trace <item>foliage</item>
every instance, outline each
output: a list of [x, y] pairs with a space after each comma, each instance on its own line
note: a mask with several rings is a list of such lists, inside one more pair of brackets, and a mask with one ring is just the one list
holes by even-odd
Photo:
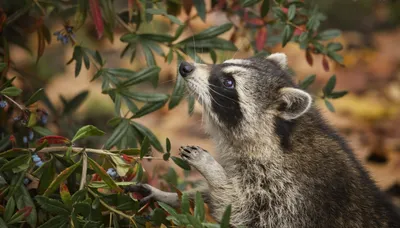
[[[171, 160], [185, 170], [190, 170], [190, 166], [180, 158], [171, 155], [171, 143], [167, 137], [165, 148], [153, 132], [136, 120], [168, 105], [169, 110], [180, 104], [184, 96], [185, 84], [181, 77], [177, 78], [172, 94], [141, 92], [137, 87], [149, 82], [155, 89], [158, 85], [160, 69], [154, 56], [161, 56], [169, 64], [175, 59], [179, 61], [189, 58], [197, 62], [205, 62], [204, 56], [209, 55], [214, 63], [219, 62], [223, 52], [236, 52], [235, 40], [245, 31], [253, 36], [252, 46], [254, 55], [266, 56], [274, 45], [281, 43], [283, 47], [289, 42], [297, 43], [305, 52], [306, 61], [313, 66], [313, 55], [322, 55], [324, 69], [329, 70], [329, 59], [341, 65], [344, 59], [337, 53], [342, 49], [342, 44], [328, 41], [340, 35], [338, 30], [317, 30], [325, 17], [317, 8], [307, 9], [302, 1], [274, 0], [212, 1], [211, 9], [207, 9], [204, 0], [182, 1], [149, 1], [127, 0], [127, 8], [118, 13], [115, 8], [116, 2], [103, 0], [52, 1], [44, 0], [3, 1], [0, 6], [1, 63], [0, 90], [0, 226], [17, 227], [27, 223], [30, 227], [96, 227], [159, 226], [228, 227], [231, 208], [228, 204], [221, 224], [216, 224], [207, 213], [199, 193], [192, 203], [186, 194], [182, 195], [182, 210], [176, 210], [160, 202], [139, 206], [138, 195], [122, 193], [125, 186], [148, 180], [141, 163], [145, 159], [156, 159]], [[71, 118], [88, 96], [88, 91], [83, 91], [70, 100], [60, 96], [63, 107], [60, 111], [50, 100], [43, 88], [39, 88], [31, 94], [17, 87], [11, 74], [12, 70], [19, 72], [18, 64], [10, 58], [10, 45], [16, 45], [31, 53], [27, 44], [31, 33], [37, 33], [37, 49], [35, 62], [39, 64], [48, 44], [55, 39], [65, 45], [71, 44], [74, 52], [67, 64], [75, 64], [74, 76], [78, 78], [83, 68], [96, 70], [91, 81], [101, 81], [103, 94], [113, 100], [115, 116], [108, 123], [113, 129], [101, 150], [74, 146], [89, 138], [104, 136], [105, 132], [92, 125], [81, 127], [71, 126]], [[128, 56], [132, 63], [141, 53], [146, 58], [146, 66], [139, 70], [110, 67], [100, 52], [91, 48], [91, 44], [80, 40], [79, 30], [94, 26], [98, 40], [105, 37], [113, 44], [117, 29], [123, 28], [126, 32], [118, 39], [126, 45], [121, 52], [121, 58]], [[189, 37], [183, 37], [184, 31], [192, 29], [190, 22], [198, 18], [205, 22], [212, 11], [225, 15], [230, 22], [210, 27]], [[322, 97], [330, 111], [335, 111], [328, 99], [336, 99], [345, 95], [346, 91], [334, 91], [336, 77], [332, 76], [324, 88]], [[164, 17], [168, 20], [170, 32], [166, 33], [149, 32], [145, 27]], [[191, 182], [179, 182], [175, 170], [171, 169], [163, 178], [178, 192]], [[316, 75], [311, 75], [299, 83], [301, 88], [306, 89], [315, 81]], [[62, 29], [53, 31], [50, 25], [53, 20], [61, 20], [65, 22]], [[66, 136], [55, 135], [48, 127], [50, 123], [62, 129]], [[188, 95], [189, 113], [193, 112], [194, 98]], [[152, 148], [161, 153], [162, 157], [152, 156]], [[230, 31], [232, 35], [229, 40], [220, 37]], [[122, 114], [125, 106], [128, 111]]]

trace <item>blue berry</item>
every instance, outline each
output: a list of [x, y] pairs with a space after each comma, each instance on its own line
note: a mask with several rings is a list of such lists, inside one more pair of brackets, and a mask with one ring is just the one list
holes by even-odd
[[0, 101], [0, 108], [5, 108], [7, 106], [7, 102], [3, 100], [4, 101]]
[[14, 121], [19, 121], [20, 120], [20, 116], [16, 116], [15, 118], [14, 116]]
[[42, 161], [40, 161], [36, 163], [36, 166], [40, 167], [41, 166], [44, 164]]
[[23, 142], [26, 143], [28, 142], [28, 137], [26, 136], [23, 137]]
[[45, 114], [44, 113], [41, 117], [41, 122], [44, 124], [46, 124], [48, 120], [48, 116]]
[[23, 181], [24, 185], [28, 185], [30, 182], [31, 181], [27, 178], [26, 177]]
[[33, 131], [30, 131], [29, 134], [28, 138], [29, 136], [29, 140], [32, 140], [34, 136], [34, 135]]
[[70, 26], [66, 27], [66, 31], [69, 33], [72, 33], [72, 27], [68, 27]]
[[53, 35], [58, 36], [60, 33], [60, 31], [57, 31], [53, 33]]
[[69, 39], [67, 38], [69, 37], [65, 36], [62, 38], [62, 43], [65, 44], [67, 44]]
[[41, 161], [41, 158], [37, 156], [35, 157], [32, 156], [34, 162], [36, 163]]

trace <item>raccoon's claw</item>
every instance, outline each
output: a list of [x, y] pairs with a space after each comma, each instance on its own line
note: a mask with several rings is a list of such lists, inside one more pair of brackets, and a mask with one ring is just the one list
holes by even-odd
[[181, 156], [183, 160], [185, 160], [190, 164], [194, 166], [201, 164], [199, 163], [204, 163], [207, 159], [208, 157], [212, 158], [210, 154], [205, 150], [200, 147], [196, 146], [182, 146], [184, 147], [180, 147], [180, 156]]
[[136, 184], [138, 185], [133, 185], [125, 187], [124, 190], [125, 193], [132, 192], [138, 193], [144, 197], [138, 201], [141, 208], [143, 206], [146, 204], [152, 199], [154, 198], [154, 196], [151, 185], [145, 184]]

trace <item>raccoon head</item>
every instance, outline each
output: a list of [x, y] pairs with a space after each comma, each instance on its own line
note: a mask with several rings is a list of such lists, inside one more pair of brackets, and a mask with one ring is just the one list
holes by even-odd
[[212, 65], [182, 62], [179, 67], [179, 74], [184, 78], [187, 83], [188, 90], [194, 95], [203, 107], [205, 116], [209, 125], [213, 126], [213, 131], [217, 127], [230, 137], [234, 136], [236, 138], [245, 136], [252, 137], [263, 129], [273, 128], [277, 119], [285, 121], [292, 121], [298, 118], [308, 111], [312, 103], [312, 99], [310, 95], [296, 87], [287, 71], [287, 58], [285, 54], [279, 53], [275, 53], [265, 58], [231, 59], [219, 64]]

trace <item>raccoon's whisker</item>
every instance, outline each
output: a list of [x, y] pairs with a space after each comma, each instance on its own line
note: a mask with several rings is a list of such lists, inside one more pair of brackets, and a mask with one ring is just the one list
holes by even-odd
[[217, 86], [210, 84], [208, 85], [210, 90], [211, 90], [217, 94], [230, 100], [236, 103], [239, 103], [237, 101], [222, 94], [211, 88], [211, 86], [217, 87]]

